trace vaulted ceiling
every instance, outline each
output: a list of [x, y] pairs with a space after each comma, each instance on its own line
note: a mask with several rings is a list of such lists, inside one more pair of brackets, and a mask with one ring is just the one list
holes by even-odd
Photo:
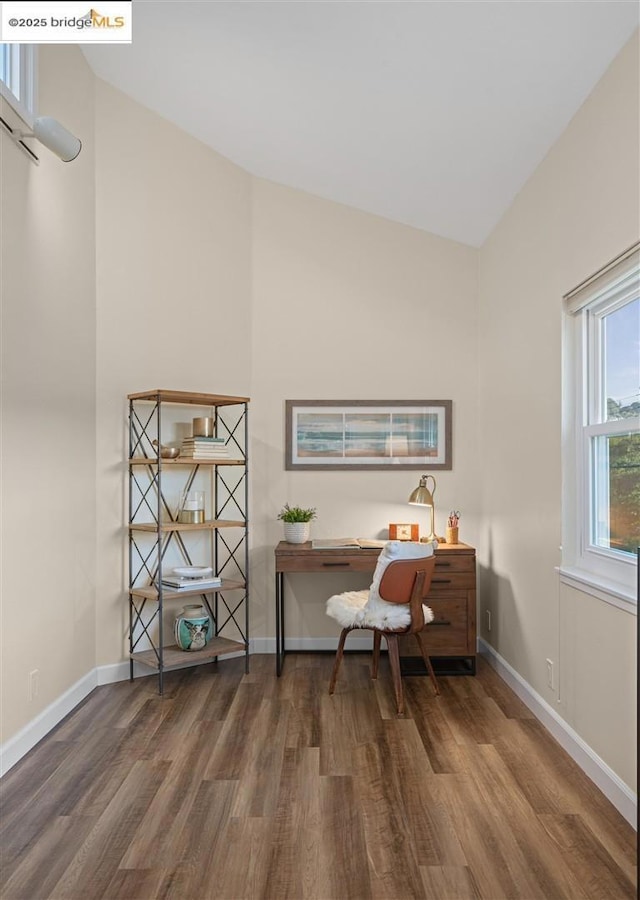
[[639, 3], [622, 0], [533, 0], [529, 2], [450, 2], [271, 2], [158, 2], [146, 0], [134, 4], [132, 45], [84, 45], [82, 49], [96, 74], [253, 174], [475, 246], [480, 246], [638, 25]]

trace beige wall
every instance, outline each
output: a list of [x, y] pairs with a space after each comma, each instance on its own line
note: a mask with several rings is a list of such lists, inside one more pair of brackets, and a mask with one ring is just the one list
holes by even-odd
[[97, 576], [98, 666], [125, 659], [125, 638], [128, 619], [125, 597], [127, 555], [125, 530], [127, 394], [159, 388], [248, 395], [251, 380], [250, 255], [250, 176], [163, 119], [97, 79], [96, 84], [97, 345], [96, 378], [98, 555]]
[[[421, 473], [413, 471], [293, 472], [284, 470], [284, 399], [453, 399], [454, 470], [436, 474], [437, 523], [442, 534], [450, 507], [462, 507], [462, 537], [472, 543], [478, 534], [477, 395], [476, 249], [264, 181], [253, 181], [253, 376], [252, 381], [253, 589], [253, 635], [274, 636], [273, 546], [282, 538], [282, 527], [275, 517], [284, 502], [317, 507], [318, 519], [312, 524], [315, 536], [386, 536], [389, 521], [418, 521], [424, 533], [427, 516], [406, 502]], [[287, 632], [305, 638], [337, 634], [324, 611], [325, 598], [346, 583], [338, 576], [288, 579]]]
[[[638, 39], [636, 34], [612, 65], [481, 250], [479, 276], [483, 527], [480, 541], [483, 576], [480, 620], [483, 636], [631, 787], [635, 785], [635, 677], [634, 616], [560, 584], [555, 568], [560, 562], [561, 522], [561, 299], [563, 294], [639, 238]], [[547, 687], [546, 659], [553, 659], [560, 691]], [[486, 632], [485, 609], [492, 610], [492, 632]]]
[[[10, 737], [95, 666], [95, 231], [93, 133], [93, 77], [78, 47], [40, 47], [40, 111], [55, 117], [83, 139], [83, 150], [76, 162], [65, 164], [41, 147], [41, 164], [36, 166], [2, 133], [0, 140], [0, 177], [2, 212], [0, 219], [2, 346], [2, 527], [1, 610], [2, 742]], [[29, 672], [39, 670], [39, 695], [29, 702]]]
[[[272, 548], [282, 534], [275, 514], [286, 500], [318, 506], [323, 533], [384, 533], [389, 521], [416, 520], [416, 513], [405, 501], [421, 473], [284, 473], [283, 400], [291, 397], [399, 399], [450, 398], [454, 400], [454, 471], [438, 477], [439, 524], [444, 528], [445, 508], [464, 505], [467, 540], [473, 540], [478, 528], [476, 445], [476, 250], [253, 178], [100, 80], [96, 85], [97, 321], [98, 665], [124, 659], [126, 554], [124, 538], [126, 393], [162, 387], [251, 395], [251, 635], [256, 638], [274, 637]], [[291, 632], [313, 637], [336, 633], [323, 611], [327, 587], [323, 580], [315, 588], [306, 581], [302, 604], [291, 603]]]

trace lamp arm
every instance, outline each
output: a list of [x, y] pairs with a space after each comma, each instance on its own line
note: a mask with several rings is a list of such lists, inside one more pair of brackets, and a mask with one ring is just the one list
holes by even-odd
[[[425, 485], [430, 491], [432, 498], [435, 494], [436, 490], [436, 483], [435, 479], [433, 475], [424, 475], [423, 477], [425, 480]], [[433, 486], [430, 489], [428, 486], [428, 482], [430, 478]]]

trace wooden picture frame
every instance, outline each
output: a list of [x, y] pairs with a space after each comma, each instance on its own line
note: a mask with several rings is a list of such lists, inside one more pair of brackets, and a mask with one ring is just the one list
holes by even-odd
[[452, 469], [452, 400], [375, 401], [365, 400], [285, 400], [285, 470], [387, 470], [391, 469], [448, 470]]
[[389, 523], [389, 539], [392, 540], [419, 542], [419, 523]]

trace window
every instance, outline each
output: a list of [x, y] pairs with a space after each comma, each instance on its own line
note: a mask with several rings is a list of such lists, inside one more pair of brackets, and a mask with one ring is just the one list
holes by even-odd
[[640, 543], [640, 434], [638, 430], [638, 417], [640, 413], [640, 299], [636, 296], [610, 304], [606, 301], [586, 311], [589, 346], [593, 349], [588, 365], [591, 375], [591, 387], [588, 400], [588, 421], [584, 429], [593, 482], [590, 493], [590, 542], [592, 546], [633, 554]]
[[36, 48], [30, 45], [12, 44], [0, 44], [0, 92], [9, 105], [24, 123], [32, 127], [36, 101], [35, 93], [36, 83], [35, 73], [36, 57]]
[[565, 437], [563, 450], [564, 492], [563, 568], [577, 569], [605, 590], [609, 587], [622, 598], [632, 599], [635, 580], [636, 551], [640, 543], [640, 251], [637, 246], [566, 296], [565, 380], [564, 385]]

